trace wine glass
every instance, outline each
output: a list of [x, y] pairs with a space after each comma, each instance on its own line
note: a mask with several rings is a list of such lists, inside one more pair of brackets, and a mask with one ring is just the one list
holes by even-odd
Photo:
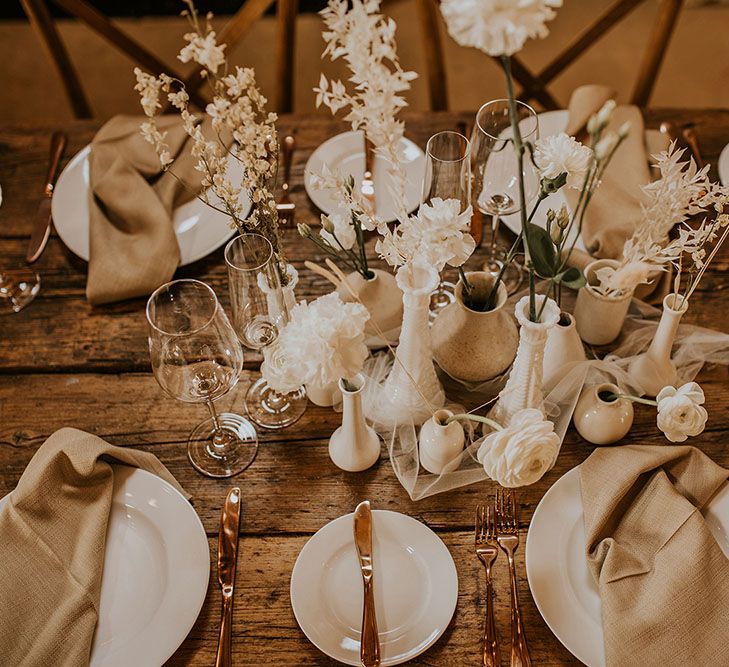
[[163, 390], [175, 399], [190, 403], [205, 403], [211, 416], [192, 430], [188, 440], [188, 457], [193, 466], [204, 475], [219, 478], [230, 477], [247, 468], [256, 456], [258, 445], [256, 430], [247, 419], [232, 413], [217, 413], [214, 403], [230, 391], [237, 384], [243, 364], [243, 350], [231, 325], [211, 287], [198, 280], [187, 279], [172, 281], [158, 288], [149, 298], [146, 311], [149, 328], [149, 350], [154, 376]]
[[[459, 215], [470, 216], [471, 180], [468, 139], [460, 133], [453, 131], [442, 131], [430, 137], [426, 146], [425, 176], [423, 181], [421, 204], [430, 203], [434, 198], [455, 199], [460, 202]], [[438, 286], [431, 295], [430, 306], [430, 320], [434, 320], [438, 312], [454, 300], [455, 284], [441, 279]]]
[[[520, 211], [519, 180], [519, 170], [517, 156], [514, 146], [508, 99], [499, 99], [484, 104], [477, 113], [471, 140], [471, 160], [474, 179], [473, 196], [474, 205], [484, 214], [492, 217], [492, 232], [489, 257], [483, 269], [497, 276], [502, 271], [506, 250], [498, 244], [499, 217]], [[533, 108], [522, 102], [516, 101], [519, 128], [523, 142], [535, 142], [538, 137], [538, 118]], [[538, 174], [529, 156], [525, 153], [522, 168], [526, 207], [537, 198], [539, 187]], [[520, 286], [522, 272], [519, 264], [513, 261], [501, 277], [510, 295]]]
[[[278, 264], [271, 244], [262, 234], [246, 233], [231, 240], [226, 247], [224, 253], [228, 274], [233, 316], [233, 326], [242, 344], [254, 350], [261, 350], [276, 342], [280, 330], [288, 321], [288, 311], [283, 295]], [[299, 419], [306, 409], [307, 399], [303, 388], [287, 394], [282, 394], [274, 390], [263, 377], [251, 385], [246, 395], [245, 402], [249, 417], [257, 424], [268, 429], [277, 429], [291, 425]]]

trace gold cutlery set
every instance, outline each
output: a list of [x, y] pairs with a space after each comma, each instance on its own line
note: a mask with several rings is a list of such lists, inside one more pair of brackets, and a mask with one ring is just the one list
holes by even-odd
[[492, 568], [500, 549], [506, 554], [509, 566], [511, 599], [511, 648], [510, 663], [511, 667], [531, 667], [531, 661], [529, 655], [520, 611], [514, 555], [519, 545], [519, 523], [518, 506], [514, 493], [510, 490], [504, 491], [499, 489], [495, 497], [487, 503], [477, 506], [475, 525], [475, 551], [478, 558], [484, 566], [486, 574], [486, 616], [483, 645], [483, 667], [499, 667], [501, 663], [498, 639], [495, 625], [493, 599]]

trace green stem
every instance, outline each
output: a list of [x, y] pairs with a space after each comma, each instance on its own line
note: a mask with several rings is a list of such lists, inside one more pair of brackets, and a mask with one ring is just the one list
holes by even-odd
[[658, 404], [656, 400], [646, 399], [625, 394], [619, 394], [611, 393], [607, 398], [610, 400], [625, 399], [629, 400], [633, 402], [648, 405], [656, 407]]
[[463, 285], [463, 288], [467, 295], [471, 293], [472, 287], [469, 282], [465, 273], [463, 266], [459, 266], [458, 269], [460, 279]]
[[482, 416], [465, 413], [453, 415], [446, 420], [446, 425], [457, 420], [470, 421], [474, 421], [486, 424], [492, 427], [492, 429], [496, 431], [503, 430], [502, 426], [493, 420]]

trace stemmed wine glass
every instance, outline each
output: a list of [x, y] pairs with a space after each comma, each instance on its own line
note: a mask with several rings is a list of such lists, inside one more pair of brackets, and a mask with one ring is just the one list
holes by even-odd
[[210, 418], [193, 429], [188, 440], [188, 457], [194, 467], [207, 476], [219, 478], [230, 477], [247, 468], [256, 456], [258, 445], [256, 431], [247, 419], [232, 413], [217, 413], [214, 403], [236, 386], [243, 364], [243, 350], [231, 325], [211, 287], [197, 280], [186, 279], [169, 282], [157, 289], [149, 298], [146, 310], [149, 327], [149, 349], [154, 376], [164, 391], [177, 400], [192, 403], [203, 403], [209, 408]]
[[[426, 146], [425, 176], [423, 181], [421, 204], [429, 203], [435, 198], [459, 200], [460, 204], [459, 215], [470, 216], [472, 210], [470, 206], [471, 192], [471, 175], [469, 155], [469, 142], [466, 137], [456, 131], [442, 131], [430, 137]], [[455, 284], [442, 280], [431, 296], [430, 307], [430, 317], [432, 321], [439, 311], [454, 300]]]
[[[512, 214], [520, 210], [518, 162], [514, 147], [508, 99], [499, 99], [484, 104], [478, 111], [471, 139], [471, 160], [474, 179], [473, 196], [474, 205], [485, 215], [490, 215], [492, 220], [492, 232], [489, 257], [483, 269], [497, 276], [501, 272], [506, 250], [498, 245], [498, 233], [500, 216]], [[522, 102], [516, 101], [517, 114], [522, 141], [534, 143], [538, 137], [538, 118], [533, 108]], [[525, 153], [522, 168], [527, 207], [538, 196], [539, 180], [536, 170], [529, 157]], [[521, 282], [521, 266], [513, 260], [501, 278], [510, 294], [517, 290]]]
[[[275, 343], [280, 330], [288, 321], [288, 313], [279, 276], [278, 264], [271, 244], [262, 234], [246, 233], [232, 239], [226, 247], [224, 255], [227, 266], [233, 317], [233, 326], [241, 343], [250, 349], [261, 350]], [[276, 429], [291, 425], [299, 419], [306, 409], [307, 399], [303, 388], [288, 394], [281, 394], [268, 385], [263, 377], [249, 387], [245, 400], [246, 408], [251, 419], [257, 424], [265, 428]]]

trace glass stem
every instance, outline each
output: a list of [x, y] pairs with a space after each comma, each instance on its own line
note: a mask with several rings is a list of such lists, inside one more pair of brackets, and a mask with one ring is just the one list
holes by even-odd
[[497, 241], [499, 228], [499, 215], [492, 215], [492, 232], [490, 248], [490, 253], [489, 262], [491, 266], [495, 265], [497, 259], [496, 254]]
[[220, 425], [216, 409], [212, 400], [208, 399], [206, 402], [214, 427], [214, 431], [212, 440], [213, 446], [217, 449], [223, 449], [227, 443], [227, 440], [223, 431]]

